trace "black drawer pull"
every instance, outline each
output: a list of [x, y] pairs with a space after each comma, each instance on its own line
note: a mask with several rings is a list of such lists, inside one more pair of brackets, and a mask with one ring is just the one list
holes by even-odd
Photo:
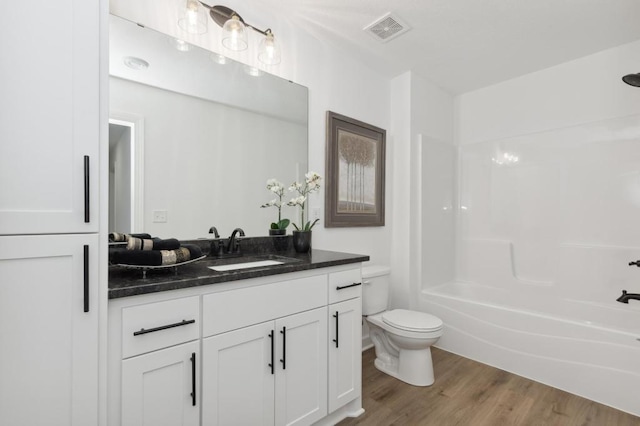
[[196, 406], [196, 354], [195, 352], [191, 354], [192, 372], [192, 391], [190, 396], [192, 397], [192, 406]]
[[360, 283], [355, 283], [348, 285], [342, 286], [338, 286], [337, 285], [336, 290], [341, 290], [353, 287], [360, 286], [362, 285], [361, 281]]
[[83, 282], [83, 296], [84, 300], [83, 309], [85, 313], [89, 311], [89, 283], [90, 285], [89, 278], [89, 245], [84, 245], [83, 250], [84, 273]]
[[90, 171], [89, 167], [90, 163], [90, 157], [86, 155], [84, 157], [84, 222], [89, 224], [90, 220]]
[[172, 324], [162, 326], [148, 329], [143, 328], [138, 331], [133, 332], [133, 335], [136, 336], [144, 334], [150, 333], [167, 329], [186, 325], [195, 323], [195, 319], [191, 320], [184, 320], [180, 322]]
[[282, 359], [279, 360], [282, 364], [283, 371], [284, 370], [286, 369], [286, 327], [282, 327], [284, 328], [279, 332], [282, 334], [283, 347], [282, 348]]
[[269, 337], [271, 341], [271, 363], [268, 364], [271, 370], [271, 374], [273, 375], [275, 371], [274, 372], [275, 367], [274, 362], [274, 344], [275, 346], [274, 337], [274, 330], [271, 330]]
[[335, 339], [333, 339], [333, 343], [334, 341], [336, 345], [336, 348], [339, 348], [339, 313], [337, 310], [333, 316], [336, 320], [335, 325]]

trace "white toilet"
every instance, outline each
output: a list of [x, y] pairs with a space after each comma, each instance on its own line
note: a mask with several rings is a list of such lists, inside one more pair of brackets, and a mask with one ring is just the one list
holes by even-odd
[[375, 367], [381, 371], [412, 385], [419, 386], [428, 386], [434, 384], [434, 374], [430, 348], [441, 336], [443, 332], [443, 322], [435, 316], [421, 312], [402, 309], [396, 309], [387, 311], [390, 271], [389, 267], [373, 266], [362, 267], [363, 287], [363, 314], [368, 322], [370, 337], [374, 345], [376, 354]]

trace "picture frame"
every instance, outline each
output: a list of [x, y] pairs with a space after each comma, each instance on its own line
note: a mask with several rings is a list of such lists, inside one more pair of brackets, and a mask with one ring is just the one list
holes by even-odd
[[386, 130], [327, 110], [326, 121], [326, 156], [325, 227], [351, 227], [384, 226], [385, 222], [385, 174]]

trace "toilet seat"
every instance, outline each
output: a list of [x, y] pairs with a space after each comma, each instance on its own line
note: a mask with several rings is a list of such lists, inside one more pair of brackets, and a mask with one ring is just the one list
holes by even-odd
[[442, 320], [435, 316], [427, 313], [402, 309], [396, 309], [384, 312], [382, 316], [382, 321], [392, 327], [402, 330], [414, 332], [432, 332], [442, 329], [443, 324]]

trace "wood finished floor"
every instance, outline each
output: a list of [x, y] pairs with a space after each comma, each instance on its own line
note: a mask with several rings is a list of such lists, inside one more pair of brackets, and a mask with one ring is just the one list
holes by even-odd
[[366, 412], [357, 419], [344, 419], [339, 426], [358, 425], [386, 426], [395, 425], [423, 425], [446, 426], [460, 425], [483, 426], [519, 425], [544, 426], [550, 425], [565, 426], [573, 425], [612, 426], [640, 426], [640, 418], [513, 374], [456, 355], [436, 348], [432, 348], [436, 382], [431, 387], [414, 387], [380, 372], [373, 365], [375, 354], [373, 348], [363, 352], [363, 405]]

